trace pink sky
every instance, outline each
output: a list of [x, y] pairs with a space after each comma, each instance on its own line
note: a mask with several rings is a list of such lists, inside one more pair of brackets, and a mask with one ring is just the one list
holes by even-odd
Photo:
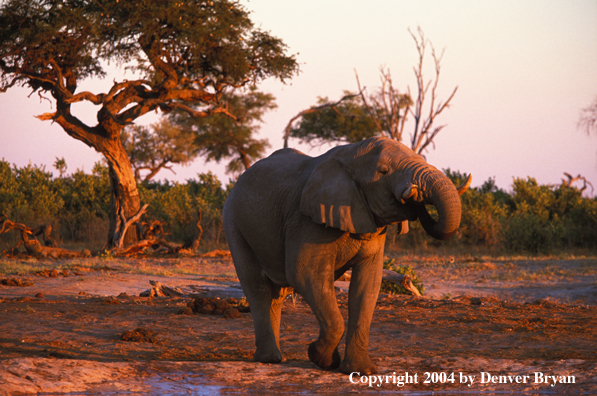
[[[267, 80], [260, 88], [277, 96], [278, 109], [267, 114], [260, 135], [270, 140], [272, 151], [281, 147], [283, 130], [288, 120], [301, 110], [315, 104], [318, 96], [340, 99], [344, 90], [356, 90], [354, 70], [358, 71], [362, 84], [373, 90], [379, 85], [379, 68], [383, 65], [391, 70], [395, 86], [404, 91], [408, 85], [414, 90], [413, 66], [416, 62], [416, 50], [407, 29], [421, 27], [437, 49], [446, 48], [440, 83], [440, 98], [444, 98], [457, 84], [459, 88], [450, 108], [437, 121], [447, 126], [436, 139], [436, 149], [427, 153], [428, 161], [438, 167], [473, 173], [473, 186], [477, 186], [490, 177], [495, 177], [499, 186], [510, 190], [513, 177], [533, 176], [541, 183], [559, 183], [565, 172], [584, 175], [597, 189], [597, 135], [590, 137], [576, 128], [579, 112], [593, 101], [597, 94], [597, 0], [405, 1], [400, 0], [344, 1], [303, 1], [243, 0], [256, 25], [283, 39], [301, 64], [301, 73], [287, 85]], [[70, 172], [80, 168], [88, 172], [101, 157], [93, 150], [69, 137], [56, 125], [32, 117], [52, 110], [49, 103], [23, 89], [12, 89], [0, 97], [0, 158], [20, 166], [30, 163], [45, 164], [47, 170], [55, 172], [52, 165], [57, 157], [65, 157]], [[158, 177], [182, 181], [210, 169], [226, 182], [229, 176], [224, 174], [225, 164], [205, 164], [198, 159], [192, 166], [175, 168], [178, 175], [163, 170]], [[107, 91], [113, 79], [122, 79], [124, 75], [117, 73], [102, 81], [89, 82], [87, 89]], [[88, 105], [77, 110], [82, 119], [94, 124], [95, 109]], [[301, 150], [316, 156], [321, 150], [299, 145]], [[150, 115], [138, 120], [144, 124], [156, 121], [157, 115]]]

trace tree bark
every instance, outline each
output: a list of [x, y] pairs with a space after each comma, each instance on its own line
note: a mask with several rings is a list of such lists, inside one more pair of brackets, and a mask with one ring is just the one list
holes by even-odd
[[[72, 137], [81, 141], [103, 155], [108, 162], [111, 187], [110, 226], [106, 246], [110, 248], [116, 245], [115, 235], [120, 219], [119, 215], [121, 206], [127, 219], [135, 215], [140, 210], [140, 200], [135, 177], [131, 163], [120, 138], [120, 133], [124, 127], [124, 123], [115, 119], [107, 105], [98, 112], [98, 125], [90, 128], [70, 113], [70, 103], [59, 96], [57, 100], [57, 113], [49, 113], [37, 117], [42, 120], [52, 120], [57, 123]], [[125, 244], [135, 243], [138, 239], [138, 235], [135, 229], [129, 229], [124, 240]]]
[[[109, 218], [110, 222], [107, 244], [112, 247], [117, 245], [116, 232], [119, 226], [122, 227], [121, 220], [119, 214], [123, 208], [125, 218], [128, 219], [135, 215], [140, 210], [140, 199], [133, 171], [127, 156], [123, 148], [121, 153], [115, 152], [110, 152], [110, 157], [115, 157], [120, 158], [113, 162], [109, 160], [109, 176], [111, 187], [111, 205]], [[128, 245], [134, 243], [138, 240], [138, 234], [135, 227], [131, 227], [127, 231], [123, 241], [124, 245]], [[108, 159], [109, 155], [104, 154]]]

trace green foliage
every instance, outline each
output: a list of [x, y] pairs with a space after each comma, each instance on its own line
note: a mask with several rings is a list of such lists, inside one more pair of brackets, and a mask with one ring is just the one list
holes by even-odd
[[318, 104], [311, 109], [314, 111], [309, 111], [304, 114], [297, 126], [292, 127], [290, 131], [290, 136], [298, 139], [303, 142], [320, 144], [332, 142], [354, 143], [373, 136], [380, 134], [379, 130], [374, 119], [369, 113], [364, 105], [360, 96], [345, 91], [346, 98], [339, 103], [335, 104], [329, 101], [327, 97], [323, 98], [318, 98]]
[[101, 61], [116, 61], [142, 73], [152, 86], [159, 86], [165, 81], [172, 78], [172, 67], [177, 69], [180, 77], [185, 77], [187, 90], [191, 83], [205, 78], [202, 84], [243, 84], [248, 79], [255, 80], [270, 76], [284, 80], [296, 72], [298, 67], [294, 58], [284, 55], [286, 47], [281, 40], [254, 27], [249, 17], [249, 12], [236, 2], [225, 0], [139, 0], [134, 2], [114, 0], [101, 1], [83, 0], [72, 1], [52, 0], [7, 0], [0, 6], [0, 53], [3, 88], [25, 81], [35, 89], [44, 88], [44, 80], [55, 81], [58, 68], [67, 79], [81, 80], [85, 78], [106, 75]]
[[[91, 175], [79, 170], [71, 175], [55, 178], [41, 167], [29, 165], [20, 169], [4, 161], [0, 161], [0, 212], [13, 221], [23, 223], [30, 227], [35, 227], [42, 224], [53, 224], [53, 237], [64, 242], [80, 242], [96, 246], [103, 246], [107, 237], [109, 222], [108, 215], [110, 207], [110, 188], [107, 167], [97, 162]], [[145, 182], [141, 184], [139, 190], [142, 202], [149, 203], [147, 219], [164, 221], [169, 240], [182, 243], [193, 240], [198, 235], [196, 226], [198, 210], [202, 212], [201, 224], [204, 230], [202, 241], [209, 249], [219, 247], [223, 240], [222, 211], [225, 200], [231, 187], [224, 189], [216, 176], [211, 173], [197, 175], [199, 180], [188, 180], [185, 184], [164, 182]], [[15, 233], [0, 234], [0, 240], [12, 244], [18, 239]]]
[[[508, 216], [508, 207], [505, 201], [507, 194], [495, 186], [495, 180], [490, 178], [479, 188], [470, 188], [461, 196], [462, 210], [461, 225], [457, 237], [460, 243], [464, 243], [468, 245], [478, 245], [493, 246], [501, 243], [502, 233], [502, 225], [504, 221]], [[457, 171], [451, 171], [449, 168], [443, 171], [453, 182], [457, 186], [461, 185], [466, 179], [465, 175]]]
[[472, 189], [461, 197], [462, 205], [463, 209], [459, 237], [465, 242], [470, 245], [484, 245], [491, 246], [499, 244], [501, 240], [501, 230], [504, 219], [507, 218], [507, 207], [498, 201], [492, 193], [482, 193], [475, 189]]
[[582, 198], [582, 191], [566, 183], [556, 186], [539, 185], [535, 179], [530, 177], [525, 180], [518, 178], [514, 180], [514, 189], [513, 200], [515, 207], [515, 211], [505, 227], [504, 243], [507, 248], [514, 250], [527, 250], [533, 252], [549, 252], [556, 248], [579, 247], [593, 248], [597, 247], [597, 199]]
[[[70, 1], [66, 3], [59, 0], [13, 0], [3, 2], [0, 8], [0, 67], [2, 73], [1, 87], [6, 88], [22, 83], [28, 83], [34, 90], [44, 88], [45, 79], [55, 79], [58, 68], [70, 72], [65, 76], [69, 79], [84, 79], [89, 77], [105, 75], [100, 63], [100, 58], [95, 55], [98, 43], [93, 18], [89, 18], [91, 9], [90, 5], [82, 1]], [[39, 78], [30, 78], [35, 75]]]
[[54, 187], [59, 194], [64, 203], [57, 220], [61, 223], [61, 238], [76, 242], [101, 241], [107, 237], [109, 222], [108, 215], [110, 208], [110, 187], [107, 168], [98, 162], [94, 167], [94, 174], [90, 175], [78, 170], [69, 177], [61, 177], [53, 180]]
[[[198, 153], [199, 149], [194, 144], [194, 138], [192, 134], [180, 127], [171, 123], [166, 119], [162, 119], [159, 123], [153, 123], [150, 127], [135, 125], [125, 127], [121, 134], [121, 139], [131, 162], [137, 180], [150, 181], [162, 169], [171, 169], [172, 164], [186, 165], [192, 161]], [[147, 172], [142, 179], [141, 171]]]
[[64, 203], [58, 193], [53, 187], [51, 181], [52, 174], [45, 171], [45, 167], [40, 167], [30, 164], [22, 168], [12, 167], [2, 159], [0, 163], [0, 212], [15, 222], [26, 222], [36, 226], [44, 223], [48, 223], [57, 216]]
[[[461, 196], [462, 210], [461, 224], [457, 235], [446, 243], [454, 245], [497, 247], [515, 252], [546, 253], [569, 248], [597, 249], [597, 198], [582, 198], [583, 189], [576, 188], [565, 182], [559, 185], [540, 185], [532, 178], [514, 180], [512, 194], [497, 188], [494, 179], [490, 178], [477, 188], [471, 188]], [[410, 246], [425, 247], [429, 244], [435, 245], [439, 243], [428, 236], [418, 222], [410, 222], [410, 233], [397, 238], [401, 246]], [[448, 169], [444, 172], [456, 185], [460, 185], [466, 178], [462, 173]], [[389, 244], [396, 238], [388, 238]]]
[[230, 173], [240, 173], [248, 168], [252, 163], [263, 156], [269, 144], [267, 139], [260, 140], [253, 137], [259, 131], [259, 125], [265, 112], [276, 108], [274, 95], [259, 92], [255, 87], [251, 87], [240, 94], [236, 93], [223, 94], [222, 100], [227, 103], [228, 111], [235, 116], [236, 120], [224, 114], [215, 114], [209, 117], [196, 118], [182, 112], [173, 112], [170, 118], [171, 123], [176, 125], [193, 139], [192, 145], [199, 154], [205, 156], [207, 160], [219, 162], [224, 159], [231, 159], [226, 170]]
[[[94, 15], [99, 26], [99, 36], [102, 43], [101, 54], [107, 58], [121, 60], [136, 58], [140, 70], [149, 70], [148, 63], [153, 61], [142, 57], [140, 51], [157, 55], [166, 51], [172, 56], [177, 56], [174, 60], [192, 81], [208, 76], [212, 76], [219, 80], [224, 76], [230, 83], [241, 84], [246, 77], [261, 78], [270, 75], [283, 79], [289, 77], [296, 69], [295, 60], [283, 55], [285, 47], [281, 40], [255, 28], [249, 18], [249, 13], [238, 2], [223, 0], [142, 0], [134, 2], [122, 2], [116, 1], [104, 1]], [[166, 77], [159, 72], [147, 73], [158, 83]], [[156, 50], [150, 47], [156, 45]], [[95, 3], [89, 2], [90, 7]]]
[[163, 182], [144, 183], [140, 185], [141, 201], [149, 204], [148, 213], [148, 218], [163, 221], [170, 239], [182, 242], [188, 242], [194, 239], [197, 234], [196, 224], [199, 210], [202, 214], [201, 224], [204, 230], [203, 240], [211, 248], [217, 247], [222, 241], [223, 234], [222, 215], [223, 206], [229, 190], [224, 190], [218, 178], [210, 172], [206, 174], [199, 174], [199, 180], [188, 180], [186, 184]]
[[[383, 268], [391, 270], [399, 274], [408, 275], [410, 276], [413, 284], [419, 291], [424, 296], [424, 286], [422, 281], [411, 266], [401, 266], [395, 264], [395, 259], [386, 259], [384, 261]], [[381, 286], [380, 292], [388, 294], [412, 294], [401, 286], [384, 280]]]
[[67, 168], [67, 165], [65, 160], [63, 157], [61, 158], [56, 157], [56, 161], [54, 162], [54, 166], [59, 173], [60, 178], [61, 177], [63, 177], [66, 172]]
[[[471, 188], [461, 196], [462, 208], [462, 220], [458, 234], [447, 243], [455, 245], [496, 247], [515, 252], [545, 253], [572, 248], [597, 249], [597, 198], [584, 198], [583, 190], [564, 182], [559, 185], [539, 185], [534, 178], [514, 179], [512, 193], [497, 189], [492, 178], [477, 188]], [[79, 170], [70, 175], [55, 177], [43, 167], [31, 164], [20, 168], [2, 160], [0, 164], [0, 213], [13, 221], [36, 227], [42, 224], [52, 224], [55, 238], [64, 242], [80, 242], [101, 247], [106, 239], [109, 225], [110, 189], [107, 167], [96, 162], [91, 175]], [[168, 239], [180, 243], [191, 241], [197, 236], [197, 213], [202, 212], [203, 246], [208, 249], [219, 248], [224, 241], [222, 221], [222, 208], [233, 183], [224, 188], [216, 176], [209, 172], [185, 183], [155, 182], [142, 182], [139, 188], [142, 203], [149, 203], [147, 219], [164, 221]], [[417, 221], [409, 223], [410, 233], [395, 238], [389, 234], [388, 243], [395, 239], [401, 246], [420, 247], [439, 243], [428, 236]], [[388, 261], [384, 267], [419, 278], [407, 267], [401, 268]], [[464, 179], [464, 175], [446, 169], [446, 173], [457, 185]], [[0, 234], [0, 241], [12, 243], [17, 239], [16, 233]]]

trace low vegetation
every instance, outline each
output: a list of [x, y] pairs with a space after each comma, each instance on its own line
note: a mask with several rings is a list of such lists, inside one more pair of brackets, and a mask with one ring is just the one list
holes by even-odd
[[[461, 227], [457, 235], [447, 242], [438, 242], [429, 237], [417, 222], [411, 223], [409, 233], [399, 237], [389, 228], [388, 250], [419, 249], [441, 246], [456, 250], [490, 249], [498, 253], [552, 254], [572, 249], [594, 251], [597, 247], [597, 198], [582, 197], [587, 185], [575, 186], [579, 181], [570, 177], [558, 185], [539, 185], [534, 178], [514, 179], [511, 192], [496, 188], [493, 178], [488, 180], [480, 187], [469, 189], [462, 197], [463, 210]], [[105, 243], [109, 226], [110, 194], [107, 168], [98, 163], [89, 174], [79, 170], [67, 176], [62, 172], [56, 177], [42, 166], [30, 165], [20, 168], [0, 160], [0, 212], [5, 218], [32, 228], [45, 224], [52, 224], [53, 236], [62, 246], [81, 247], [97, 250]], [[198, 212], [202, 213], [201, 224], [204, 230], [200, 247], [201, 252], [226, 247], [222, 224], [222, 207], [233, 183], [226, 186], [213, 173], [206, 173], [182, 183], [164, 181], [139, 183], [141, 202], [150, 204], [144, 221], [158, 220], [163, 223], [168, 240], [184, 243], [196, 238]], [[0, 235], [1, 250], [7, 251], [19, 241], [19, 233], [9, 232]], [[464, 178], [463, 174], [449, 170], [445, 172], [458, 186]]]

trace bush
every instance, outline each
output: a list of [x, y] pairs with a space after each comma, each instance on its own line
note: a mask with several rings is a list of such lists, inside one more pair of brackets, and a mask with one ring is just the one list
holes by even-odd
[[[409, 223], [410, 230], [408, 234], [396, 237], [394, 227], [389, 227], [389, 234], [387, 240], [388, 248], [395, 250], [397, 246], [416, 249], [422, 249], [440, 244], [491, 247], [501, 248], [511, 251], [537, 253], [550, 253], [555, 249], [584, 248], [593, 249], [597, 248], [597, 198], [582, 198], [583, 190], [574, 187], [565, 182], [559, 185], [539, 185], [534, 178], [514, 179], [512, 194], [497, 188], [494, 179], [490, 178], [479, 187], [470, 189], [461, 196], [462, 208], [461, 224], [456, 236], [445, 242], [438, 242], [428, 236], [417, 221]], [[444, 172], [457, 186], [466, 179], [462, 173], [448, 169]]]
[[[583, 191], [565, 182], [559, 185], [539, 185], [534, 178], [515, 179], [511, 193], [498, 189], [491, 177], [478, 188], [471, 188], [461, 196], [462, 216], [459, 232], [446, 243], [450, 246], [480, 246], [535, 253], [548, 253], [558, 249], [578, 248], [597, 249], [597, 198], [582, 198]], [[107, 167], [97, 163], [90, 175], [78, 170], [70, 176], [63, 176], [67, 165], [62, 161], [55, 162], [61, 176], [55, 177], [42, 166], [30, 165], [20, 168], [1, 160], [0, 165], [0, 213], [13, 221], [23, 223], [32, 228], [44, 224], [52, 224], [55, 238], [67, 242], [85, 243], [100, 247], [105, 242], [109, 226], [110, 188]], [[185, 183], [147, 182], [139, 184], [140, 201], [150, 204], [146, 218], [163, 221], [169, 240], [185, 244], [198, 236], [196, 226], [198, 211], [202, 213], [203, 247], [210, 250], [221, 247], [224, 242], [222, 218], [222, 208], [233, 183], [224, 188], [216, 176], [209, 172]], [[428, 236], [418, 221], [409, 223], [410, 233], [396, 237], [395, 226], [388, 227], [387, 247], [394, 250], [396, 246], [419, 249], [446, 244]], [[465, 179], [462, 173], [446, 169], [446, 174], [457, 186]], [[0, 235], [0, 240], [12, 246], [19, 236], [13, 232]], [[436, 213], [433, 207], [428, 207], [432, 216]]]
[[[62, 164], [61, 176], [56, 178], [44, 168], [34, 165], [18, 168], [0, 160], [0, 213], [15, 222], [23, 223], [32, 228], [42, 224], [52, 224], [54, 237], [63, 242], [73, 242], [101, 246], [105, 243], [109, 227], [110, 187], [107, 167], [97, 162], [91, 175], [79, 170], [69, 176], [63, 176], [66, 164]], [[202, 211], [203, 244], [212, 249], [220, 246], [223, 241], [222, 211], [225, 200], [231, 187], [224, 189], [216, 176], [211, 173], [197, 175], [199, 180], [189, 180], [185, 183], [154, 182], [138, 184], [141, 201], [149, 204], [147, 219], [164, 221], [168, 239], [182, 243], [189, 242], [197, 237], [197, 222], [198, 210]], [[14, 232], [0, 235], [0, 240], [9, 245], [13, 245], [20, 237]]]
[[508, 220], [504, 235], [504, 244], [507, 249], [513, 251], [526, 251], [534, 253], [546, 253], [550, 251], [552, 238], [548, 229], [542, 223], [539, 217], [533, 214], [527, 213], [517, 213]]
[[169, 235], [170, 239], [184, 243], [192, 241], [198, 235], [196, 227], [198, 212], [202, 213], [201, 225], [204, 231], [202, 238], [210, 250], [219, 246], [222, 242], [223, 233], [222, 212], [224, 203], [229, 191], [223, 189], [221, 183], [216, 176], [209, 172], [205, 174], [199, 174], [199, 180], [188, 180], [186, 184], [163, 182], [142, 183], [139, 187], [142, 202], [148, 203], [148, 217], [165, 222], [165, 230]]
[[97, 162], [91, 175], [79, 170], [69, 177], [61, 177], [54, 180], [54, 187], [59, 193], [64, 204], [59, 214], [60, 234], [62, 239], [74, 242], [97, 243], [105, 240], [109, 230], [110, 187], [107, 168]]
[[503, 240], [506, 248], [516, 251], [527, 251], [535, 253], [548, 253], [555, 249], [563, 249], [573, 247], [580, 247], [594, 249], [597, 245], [597, 199], [582, 198], [582, 191], [565, 183], [558, 186], [539, 185], [534, 178], [514, 179], [514, 192], [512, 197], [515, 207], [507, 223]]

